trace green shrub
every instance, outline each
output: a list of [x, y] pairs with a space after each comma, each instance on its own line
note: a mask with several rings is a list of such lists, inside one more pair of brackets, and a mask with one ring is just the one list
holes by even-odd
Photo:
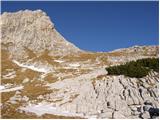
[[140, 78], [146, 76], [151, 69], [157, 72], [159, 72], [159, 59], [157, 58], [147, 58], [145, 59], [141, 59], [136, 61], [132, 61], [124, 64], [125, 65], [120, 65], [116, 66], [108, 67], [105, 69], [107, 70], [109, 75], [124, 75], [126, 76]]

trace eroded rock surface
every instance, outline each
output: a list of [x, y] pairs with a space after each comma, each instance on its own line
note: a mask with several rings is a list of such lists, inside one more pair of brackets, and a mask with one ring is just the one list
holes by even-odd
[[6, 46], [13, 55], [12, 57], [18, 57], [20, 60], [20, 57], [26, 57], [27, 55], [25, 51], [30, 50], [37, 54], [44, 51], [45, 50], [47, 50], [51, 52], [50, 54], [54, 54], [63, 55], [80, 52], [81, 50], [72, 44], [67, 41], [58, 33], [50, 19], [46, 14], [46, 13], [40, 10], [33, 11], [27, 10], [23, 11], [21, 11], [14, 13], [8, 13], [6, 12], [1, 15], [1, 23], [0, 25], [2, 33], [1, 38], [2, 45]]
[[[156, 108], [158, 108], [158, 95], [159, 97], [158, 90], [158, 74], [154, 72], [147, 76], [139, 79], [126, 77], [122, 75], [120, 76], [109, 76], [105, 75], [105, 71], [103, 74], [98, 74], [98, 72], [97, 71], [97, 77], [91, 76], [89, 77], [91, 78], [81, 77], [81, 79], [69, 79], [57, 82], [50, 85], [50, 87], [55, 89], [59, 89], [57, 98], [60, 94], [66, 96], [63, 98], [73, 98], [70, 96], [79, 95], [75, 98], [73, 100], [71, 99], [65, 100], [58, 103], [57, 102], [58, 107], [61, 104], [60, 109], [69, 110], [72, 112], [78, 113], [82, 113], [87, 116], [91, 116], [96, 115], [97, 118], [138, 118], [140, 117], [145, 118], [149, 118], [151, 117], [146, 115], [151, 107]], [[142, 110], [147, 106], [148, 102], [146, 105], [147, 100], [152, 105], [146, 110]], [[51, 99], [56, 97], [57, 93], [56, 95], [50, 96]], [[70, 100], [72, 100], [73, 101], [71, 103]], [[101, 78], [98, 77], [99, 76], [101, 76]], [[63, 92], [66, 91], [65, 93]]]

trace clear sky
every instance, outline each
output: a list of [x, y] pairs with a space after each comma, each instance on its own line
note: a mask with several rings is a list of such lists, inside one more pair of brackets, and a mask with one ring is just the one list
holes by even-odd
[[158, 21], [158, 1], [146, 1], [140, 2], [136, 1], [132, 2], [127, 1], [123, 2], [108, 2], [110, 1], [102, 2], [72, 2], [54, 2], [56, 1], [36, 2], [31, 1], [25, 2], [13, 2], [2, 2], [2, 12], [11, 12], [28, 9], [32, 10], [41, 9], [46, 12], [51, 19], [54, 23], [57, 30], [69, 41], [73, 43], [80, 48], [85, 50], [94, 51], [110, 51], [115, 49], [127, 47], [135, 45], [158, 45], [159, 34], [158, 27], [159, 26]]

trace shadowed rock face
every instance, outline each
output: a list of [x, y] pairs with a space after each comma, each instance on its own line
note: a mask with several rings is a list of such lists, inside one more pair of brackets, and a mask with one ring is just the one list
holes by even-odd
[[1, 22], [0, 26], [2, 29], [2, 33], [1, 40], [4, 45], [8, 45], [10, 51], [13, 55], [14, 57], [23, 56], [25, 57], [25, 52], [24, 48], [26, 47], [31, 50], [37, 53], [43, 52], [45, 50], [49, 50], [50, 54], [57, 55], [65, 55], [80, 52], [81, 50], [75, 46], [64, 39], [56, 30], [53, 23], [52, 23], [50, 19], [46, 14], [46, 13], [40, 10], [33, 11], [27, 10], [23, 11], [21, 11], [14, 13], [3, 13], [1, 16]]
[[158, 57], [158, 46], [136, 46], [128, 48], [115, 50], [115, 51], [102, 53], [86, 52], [81, 50], [64, 39], [56, 30], [53, 24], [43, 11], [39, 10], [35, 11], [26, 10], [13, 13], [3, 13], [1, 16], [1, 22], [0, 26], [2, 29], [1, 41], [2, 49], [2, 73], [0, 91], [2, 94], [2, 102], [1, 106], [2, 112], [2, 118], [93, 118], [122, 118], [120, 119], [129, 118], [158, 118], [159, 114], [158, 108], [159, 104], [158, 98], [159, 96], [158, 90], [159, 80], [159, 73], [152, 71], [146, 76], [142, 78], [132, 78], [121, 75], [113, 76], [107, 74], [105, 67], [120, 64], [134, 60], [146, 58]]

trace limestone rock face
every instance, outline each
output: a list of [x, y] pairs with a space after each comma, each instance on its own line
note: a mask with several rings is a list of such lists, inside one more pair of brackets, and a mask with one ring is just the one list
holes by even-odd
[[45, 50], [49, 50], [50, 54], [57, 55], [63, 55], [75, 53], [80, 52], [81, 50], [72, 44], [67, 41], [59, 34], [55, 28], [54, 24], [52, 23], [50, 19], [46, 14], [46, 13], [40, 10], [33, 11], [27, 10], [23, 11], [21, 11], [13, 13], [6, 13], [6, 12], [1, 15], [1, 22], [0, 26], [2, 30], [1, 41], [4, 44], [1, 44], [7, 46], [10, 52], [12, 53], [13, 57], [25, 56], [25, 50], [26, 48], [35, 52], [36, 54], [44, 51]]
[[[68, 79], [51, 84], [50, 87], [56, 89], [60, 89], [57, 94], [63, 94], [65, 90], [66, 91], [68, 91], [64, 94], [66, 99], [67, 98], [71, 98], [71, 96], [78, 95], [70, 104], [70, 102], [64, 103], [68, 100], [60, 101], [59, 103], [55, 103], [58, 107], [60, 103], [61, 104], [62, 104], [59, 109], [64, 110], [69, 110], [74, 113], [83, 113], [85, 117], [87, 116], [91, 116], [95, 115], [97, 119], [98, 118], [112, 118], [116, 119], [135, 118], [143, 118], [148, 119], [154, 116], [155, 115], [151, 116], [149, 112], [152, 110], [153, 111], [157, 109], [159, 105], [158, 100], [159, 95], [158, 92], [158, 74], [155, 72], [143, 78], [138, 79], [136, 78], [132, 78], [126, 77], [122, 75], [118, 76], [107, 76], [106, 77], [105, 72], [102, 68], [101, 70], [97, 71], [97, 76], [92, 76], [91, 73], [80, 78]], [[52, 95], [51, 94], [50, 99], [56, 99], [57, 96]], [[99, 76], [103, 76], [101, 78], [97, 77]], [[149, 85], [146, 88], [145, 85]], [[88, 75], [90, 75], [87, 79]], [[151, 81], [153, 82], [151, 85]]]

